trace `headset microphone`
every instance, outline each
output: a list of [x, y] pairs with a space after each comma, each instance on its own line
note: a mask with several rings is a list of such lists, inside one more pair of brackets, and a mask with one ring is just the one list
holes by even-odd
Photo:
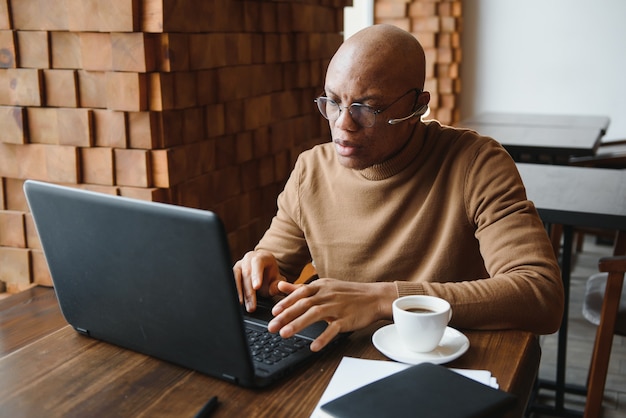
[[423, 105], [419, 107], [419, 108], [409, 115], [405, 117], [396, 119], [389, 119], [387, 122], [388, 124], [393, 125], [397, 124], [412, 118], [416, 116], [421, 116], [426, 113], [428, 109], [428, 105]]

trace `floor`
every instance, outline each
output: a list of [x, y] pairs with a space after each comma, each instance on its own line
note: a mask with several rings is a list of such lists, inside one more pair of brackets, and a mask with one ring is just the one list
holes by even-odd
[[[566, 382], [581, 385], [585, 385], [595, 335], [596, 327], [588, 322], [582, 315], [582, 303], [587, 278], [597, 272], [597, 263], [600, 257], [611, 255], [612, 249], [609, 245], [597, 244], [594, 237], [587, 236], [584, 242], [582, 251], [576, 254], [572, 271], [568, 334]], [[610, 359], [609, 372], [606, 383], [603, 413], [603, 418], [626, 418], [626, 337], [615, 336]], [[555, 380], [557, 335], [543, 336], [541, 340], [542, 352], [542, 359], [539, 373], [541, 379]], [[566, 407], [583, 411], [584, 407], [584, 397], [572, 395], [566, 395]], [[541, 391], [539, 401], [549, 401], [553, 394]], [[545, 415], [534, 414], [531, 418], [544, 418]]]

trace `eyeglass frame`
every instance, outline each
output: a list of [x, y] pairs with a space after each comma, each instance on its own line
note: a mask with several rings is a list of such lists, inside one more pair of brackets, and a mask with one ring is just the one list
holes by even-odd
[[[341, 106], [334, 100], [326, 96], [320, 96], [314, 100], [321, 115], [326, 119], [330, 121], [336, 121], [341, 116], [343, 109], [347, 109], [356, 124], [364, 128], [368, 128], [374, 126], [376, 123], [376, 116], [381, 113], [387, 110], [397, 103], [411, 92], [415, 92], [416, 96], [414, 104], [414, 108], [417, 102], [419, 95], [423, 93], [423, 90], [419, 88], [412, 88], [388, 105], [382, 108], [376, 110], [371, 106], [359, 102], [353, 103], [347, 106]], [[367, 109], [374, 117], [372, 124], [367, 126], [360, 124], [353, 116], [351, 109], [354, 106]], [[338, 117], [332, 120], [322, 110], [320, 106], [320, 99], [323, 99], [324, 102], [334, 104], [339, 110]], [[393, 119], [390, 119], [387, 123], [392, 124]], [[405, 118], [401, 119], [405, 121]]]

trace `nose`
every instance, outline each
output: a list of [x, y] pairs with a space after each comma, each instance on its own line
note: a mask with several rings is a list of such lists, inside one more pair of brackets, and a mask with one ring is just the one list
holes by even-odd
[[338, 118], [334, 122], [335, 127], [343, 130], [352, 131], [356, 130], [360, 127], [353, 118], [349, 107], [344, 107], [346, 108], [342, 108]]

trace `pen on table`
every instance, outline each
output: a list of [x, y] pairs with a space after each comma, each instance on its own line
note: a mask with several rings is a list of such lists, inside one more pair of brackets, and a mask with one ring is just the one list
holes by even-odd
[[209, 417], [212, 412], [214, 411], [217, 406], [218, 402], [218, 400], [217, 396], [213, 396], [197, 413], [194, 418], [202, 418]]

